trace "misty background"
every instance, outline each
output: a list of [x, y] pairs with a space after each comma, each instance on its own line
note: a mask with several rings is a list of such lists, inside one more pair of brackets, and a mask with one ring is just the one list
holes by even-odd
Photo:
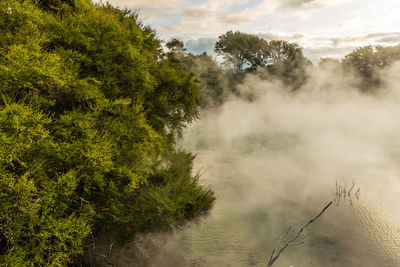
[[[265, 79], [258, 73], [247, 73], [235, 94], [227, 94], [225, 102], [218, 107], [203, 110], [199, 119], [184, 131], [180, 146], [196, 153], [195, 167], [201, 175], [202, 181], [215, 189], [217, 201], [209, 215], [169, 233], [148, 234], [140, 237], [130, 253], [133, 257], [122, 256], [120, 263], [129, 265], [139, 254], [142, 261], [142, 266], [265, 266], [275, 243], [291, 224], [295, 232], [331, 200], [335, 201], [322, 217], [307, 229], [304, 236], [305, 245], [291, 247], [282, 254], [274, 265], [283, 266], [398, 266], [400, 262], [400, 215], [400, 184], [399, 177], [400, 143], [398, 139], [400, 124], [398, 119], [400, 94], [397, 85], [399, 77], [400, 64], [396, 63], [378, 72], [381, 82], [380, 89], [366, 93], [359, 90], [360, 79], [359, 75], [341, 70], [334, 61], [317, 67], [306, 68], [307, 81], [296, 91], [277, 79]], [[352, 193], [338, 198], [335, 183], [348, 189], [355, 183]], [[354, 194], [359, 188], [359, 196]]]

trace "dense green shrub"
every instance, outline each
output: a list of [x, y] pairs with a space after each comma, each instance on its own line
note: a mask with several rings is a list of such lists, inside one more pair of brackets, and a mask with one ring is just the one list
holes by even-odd
[[135, 13], [106, 5], [94, 4], [88, 0], [66, 1], [40, 1], [4, 0], [0, 5], [0, 265], [17, 266], [65, 265], [73, 262], [85, 252], [88, 236], [110, 235], [122, 245], [133, 240], [136, 233], [143, 231], [166, 229], [175, 223], [180, 223], [209, 209], [214, 199], [212, 191], [200, 185], [191, 172], [193, 157], [188, 153], [175, 151], [174, 140], [184, 126], [196, 117], [201, 100], [200, 87], [187, 67], [176, 64], [163, 55], [154, 31], [139, 22]]

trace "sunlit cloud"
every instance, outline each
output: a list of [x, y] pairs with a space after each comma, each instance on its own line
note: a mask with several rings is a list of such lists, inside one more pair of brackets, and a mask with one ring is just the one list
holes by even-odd
[[[213, 21], [219, 23], [219, 24], [238, 25], [242, 23], [250, 21], [250, 19], [243, 16], [238, 15], [234, 14], [230, 14], [226, 12], [218, 10], [219, 11], [213, 11], [206, 9], [186, 9], [183, 14], [183, 18], [191, 21], [195, 21], [197, 22], [205, 19], [206, 17], [208, 22]], [[207, 22], [207, 28], [211, 27], [210, 26]]]
[[294, 33], [292, 34], [283, 32], [275, 31], [270, 31], [268, 32], [258, 33], [257, 35], [262, 38], [266, 40], [282, 40], [295, 42], [300, 41], [306, 37], [302, 34], [298, 33]]
[[185, 44], [185, 47], [190, 51], [196, 54], [200, 54], [206, 51], [207, 53], [212, 54], [213, 54], [213, 52], [217, 38], [201, 38], [197, 39], [192, 39], [188, 40]]
[[279, 4], [278, 6], [281, 8], [290, 9], [296, 9], [300, 8], [301, 9], [318, 8], [323, 6], [326, 5], [326, 1], [316, 0], [282, 0], [280, 1], [276, 1], [280, 3]]
[[340, 57], [357, 47], [365, 45], [397, 45], [400, 41], [400, 35], [397, 28], [400, 23], [400, 5], [397, 0], [374, 1], [356, 0], [168, 0], [109, 0], [112, 4], [122, 7], [139, 8], [141, 17], [146, 23], [155, 28], [162, 39], [169, 39], [173, 37], [181, 39], [188, 45], [188, 50], [199, 53], [202, 47], [209, 53], [214, 49], [212, 43], [222, 34], [229, 30], [236, 30], [249, 33], [256, 34], [265, 39], [280, 39], [295, 42], [304, 47], [305, 53], [315, 61], [320, 57], [330, 56]]

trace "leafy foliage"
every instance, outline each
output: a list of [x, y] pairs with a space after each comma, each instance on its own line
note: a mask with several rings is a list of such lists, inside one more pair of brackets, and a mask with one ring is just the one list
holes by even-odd
[[346, 55], [342, 63], [345, 68], [355, 71], [362, 79], [360, 86], [364, 91], [375, 88], [381, 84], [381, 80], [379, 76], [379, 70], [380, 70], [390, 65], [394, 62], [400, 59], [400, 46], [387, 47], [377, 46], [379, 47], [365, 46], [364, 47], [360, 47], [350, 53]]
[[[188, 153], [175, 151], [174, 144], [175, 137], [187, 123], [196, 118], [201, 100], [200, 87], [194, 76], [185, 65], [176, 63], [161, 53], [160, 41], [156, 39], [154, 31], [141, 25], [135, 12], [115, 8], [109, 5], [94, 4], [87, 0], [65, 1], [33, 1], [5, 0], [0, 3], [0, 238], [0, 265], [19, 266], [65, 265], [74, 262], [87, 248], [88, 235], [98, 236], [108, 232], [122, 245], [133, 240], [134, 235], [141, 231], [167, 229], [171, 224], [187, 220], [210, 208], [214, 199], [213, 192], [199, 184], [197, 178], [191, 175], [193, 157]], [[162, 185], [155, 180], [162, 179]]]
[[215, 45], [215, 52], [218, 54], [223, 56], [225, 60], [227, 66], [232, 66], [235, 70], [242, 71], [248, 69], [253, 70], [264, 63], [267, 46], [267, 42], [261, 38], [255, 35], [243, 33], [238, 31], [234, 32], [233, 31], [229, 31], [224, 34], [218, 37], [218, 40]]
[[179, 151], [176, 153], [170, 153], [166, 155], [165, 167], [156, 169], [150, 176], [146, 184], [133, 195], [126, 194], [126, 202], [130, 204], [134, 212], [129, 213], [131, 217], [124, 221], [119, 221], [120, 227], [112, 227], [117, 231], [116, 235], [120, 243], [129, 243], [132, 239], [133, 235], [126, 235], [126, 229], [131, 229], [131, 233], [140, 232], [145, 232], [168, 228], [171, 224], [183, 223], [187, 220], [208, 211], [214, 197], [213, 191], [202, 186], [192, 186], [198, 184], [199, 175], [192, 177], [191, 174], [194, 156], [187, 152]]
[[252, 72], [258, 69], [266, 71], [269, 76], [272, 76], [281, 80], [295, 89], [299, 87], [304, 83], [306, 76], [305, 68], [312, 64], [303, 54], [302, 49], [296, 44], [280, 40], [275, 40], [267, 41], [261, 38], [256, 35], [239, 32], [228, 31], [228, 32], [218, 37], [215, 47], [216, 53], [224, 57], [226, 65], [233, 67], [236, 71], [243, 72]]
[[192, 55], [188, 57], [190, 69], [192, 69], [197, 75], [202, 84], [202, 91], [204, 100], [203, 107], [208, 108], [214, 107], [222, 104], [230, 90], [228, 89], [229, 83], [229, 76], [228, 71], [222, 69], [218, 64], [213, 57], [204, 53], [198, 56]]
[[170, 41], [166, 43], [166, 47], [172, 52], [177, 53], [182, 53], [186, 51], [186, 48], [184, 47], [184, 43], [180, 40], [176, 38], [174, 38], [170, 40]]
[[292, 86], [295, 89], [299, 88], [305, 81], [307, 77], [306, 72], [306, 67], [313, 64], [303, 55], [302, 48], [298, 45], [294, 43], [289, 43], [285, 41], [279, 40], [272, 40], [268, 42], [268, 47], [266, 55], [266, 68], [269, 74], [274, 76], [280, 79], [285, 83]]

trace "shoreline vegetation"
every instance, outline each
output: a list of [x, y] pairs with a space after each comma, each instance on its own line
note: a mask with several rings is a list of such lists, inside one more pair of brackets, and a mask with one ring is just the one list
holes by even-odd
[[132, 243], [137, 233], [166, 230], [176, 224], [181, 224], [209, 210], [215, 199], [213, 190], [203, 185], [192, 171], [194, 154], [177, 149], [175, 143], [183, 128], [197, 117], [201, 99], [201, 89], [190, 70], [183, 64], [173, 61], [161, 48], [161, 43], [152, 29], [141, 24], [135, 12], [115, 8], [108, 4], [96, 4], [87, 0], [53, 1], [31, 1], [7, 0], [0, 3], [0, 208], [0, 266], [44, 266], [89, 265], [108, 260], [90, 252], [96, 241], [107, 235], [106, 245], [97, 242], [96, 246], [119, 247]]
[[192, 173], [195, 156], [191, 152], [178, 149], [177, 141], [181, 138], [183, 129], [199, 117], [199, 111], [217, 109], [232, 95], [252, 102], [257, 96], [257, 92], [242, 90], [243, 80], [250, 76], [278, 82], [291, 93], [301, 92], [309, 74], [317, 68], [328, 68], [333, 77], [352, 77], [353, 87], [361, 93], [376, 94], [384, 82], [380, 72], [400, 59], [400, 46], [386, 47], [361, 47], [346, 55], [342, 61], [325, 57], [316, 67], [303, 55], [302, 48], [296, 44], [280, 40], [265, 40], [253, 34], [229, 31], [219, 37], [215, 47], [216, 54], [224, 60], [220, 65], [215, 58], [205, 53], [197, 55], [187, 52], [182, 41], [173, 39], [165, 43], [157, 38], [156, 32], [141, 21], [137, 12], [87, 0], [5, 0], [0, 2], [0, 266], [69, 266], [96, 265], [97, 260], [107, 264], [110, 256], [96, 254], [94, 247], [98, 239], [111, 252], [113, 248], [131, 245], [137, 234], [166, 230], [194, 219], [210, 210], [216, 199], [212, 188], [202, 184], [200, 175]]

